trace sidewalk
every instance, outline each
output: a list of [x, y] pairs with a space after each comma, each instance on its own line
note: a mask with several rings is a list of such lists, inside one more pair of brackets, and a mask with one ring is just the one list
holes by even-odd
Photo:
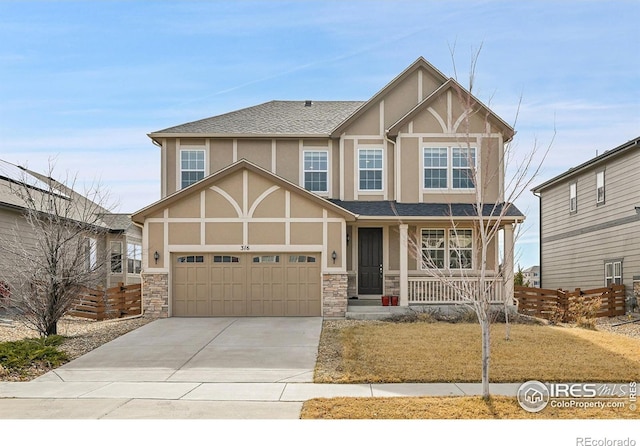
[[[282, 383], [210, 383], [176, 382], [64, 382], [49, 380], [35, 380], [30, 382], [0, 382], [0, 419], [229, 419], [299, 419], [303, 401], [314, 398], [354, 397], [447, 396], [481, 395], [481, 383], [348, 384]], [[491, 384], [491, 394], [515, 396], [520, 383]]]

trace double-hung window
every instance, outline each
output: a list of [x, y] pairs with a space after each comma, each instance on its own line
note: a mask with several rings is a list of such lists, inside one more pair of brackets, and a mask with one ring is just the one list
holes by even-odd
[[320, 193], [328, 193], [328, 151], [304, 151], [304, 163], [303, 167], [304, 187], [308, 191]]
[[423, 153], [424, 175], [424, 189], [446, 189], [448, 186], [448, 152], [447, 148], [425, 148]]
[[383, 188], [383, 153], [382, 149], [359, 149], [359, 190], [364, 191], [370, 190], [377, 191], [381, 191]]
[[141, 264], [142, 256], [141, 245], [134, 243], [127, 243], [127, 273], [132, 274], [140, 274], [141, 270]]
[[180, 150], [180, 174], [181, 188], [184, 188], [199, 181], [205, 177], [205, 150]]
[[622, 261], [605, 261], [605, 286], [618, 285], [622, 284]]
[[472, 189], [475, 187], [473, 178], [476, 164], [476, 159], [475, 148], [452, 148], [452, 189]]
[[122, 273], [122, 242], [118, 241], [110, 241], [110, 269], [111, 273], [115, 273], [118, 274]]
[[476, 148], [469, 147], [465, 148], [455, 147], [424, 147], [423, 152], [423, 189], [460, 190], [467, 190], [475, 188]]
[[87, 237], [84, 242], [85, 258], [86, 271], [90, 272], [95, 270], [98, 266], [97, 249], [97, 239], [91, 237]]
[[605, 201], [605, 171], [600, 171], [596, 173], [596, 204], [603, 204]]
[[422, 263], [422, 269], [443, 269], [447, 268], [452, 269], [472, 269], [473, 265], [473, 229], [449, 229], [448, 231], [444, 229], [421, 229]]
[[570, 208], [570, 212], [573, 213], [577, 212], [577, 185], [575, 182], [570, 184], [570, 204], [569, 202]]

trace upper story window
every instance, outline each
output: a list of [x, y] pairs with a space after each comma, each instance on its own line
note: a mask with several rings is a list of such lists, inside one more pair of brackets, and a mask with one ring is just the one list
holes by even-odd
[[596, 204], [603, 204], [605, 201], [605, 171], [601, 171], [596, 173]]
[[457, 148], [459, 147], [447, 148], [440, 147], [436, 148], [423, 148], [423, 185], [424, 189], [440, 189], [463, 190], [473, 189], [475, 186], [474, 178], [476, 165], [476, 148]]
[[304, 188], [309, 191], [321, 193], [328, 193], [328, 151], [304, 151], [304, 163], [303, 168]]
[[424, 170], [424, 188], [429, 189], [446, 189], [448, 186], [447, 174], [448, 170], [448, 159], [447, 148], [425, 148], [423, 156]]
[[132, 274], [140, 274], [141, 270], [142, 254], [141, 245], [136, 243], [127, 243], [127, 273]]
[[364, 191], [370, 190], [379, 191], [383, 190], [383, 153], [382, 149], [359, 149], [359, 190]]
[[452, 148], [452, 189], [472, 189], [475, 187], [473, 179], [476, 165], [476, 157], [475, 148]]
[[570, 208], [570, 212], [573, 213], [577, 212], [577, 182], [576, 184], [575, 182], [570, 184], [570, 204], [569, 202]]
[[205, 177], [205, 150], [180, 150], [180, 174], [181, 188], [184, 188], [199, 181]]

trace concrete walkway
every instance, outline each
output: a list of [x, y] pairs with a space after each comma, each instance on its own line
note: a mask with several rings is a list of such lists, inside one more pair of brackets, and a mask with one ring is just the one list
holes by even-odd
[[[360, 384], [314, 384], [312, 380], [322, 322], [322, 318], [221, 318], [191, 319], [172, 318], [155, 321], [102, 346], [83, 356], [30, 382], [0, 382], [0, 419], [197, 419], [299, 419], [303, 401], [314, 398], [325, 397], [460, 396], [481, 394], [481, 385], [476, 383]], [[501, 395], [515, 395], [520, 384], [491, 384], [491, 393]]]

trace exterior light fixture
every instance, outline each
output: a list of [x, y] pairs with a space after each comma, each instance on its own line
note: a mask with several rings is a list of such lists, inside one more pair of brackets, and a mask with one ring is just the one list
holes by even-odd
[[331, 257], [333, 261], [334, 265], [337, 258], [337, 254], [335, 250], [334, 250], [331, 255]]
[[155, 251], [154, 255], [153, 255], [155, 262], [155, 264], [157, 264], [160, 257], [160, 253], [159, 255], [158, 251]]

